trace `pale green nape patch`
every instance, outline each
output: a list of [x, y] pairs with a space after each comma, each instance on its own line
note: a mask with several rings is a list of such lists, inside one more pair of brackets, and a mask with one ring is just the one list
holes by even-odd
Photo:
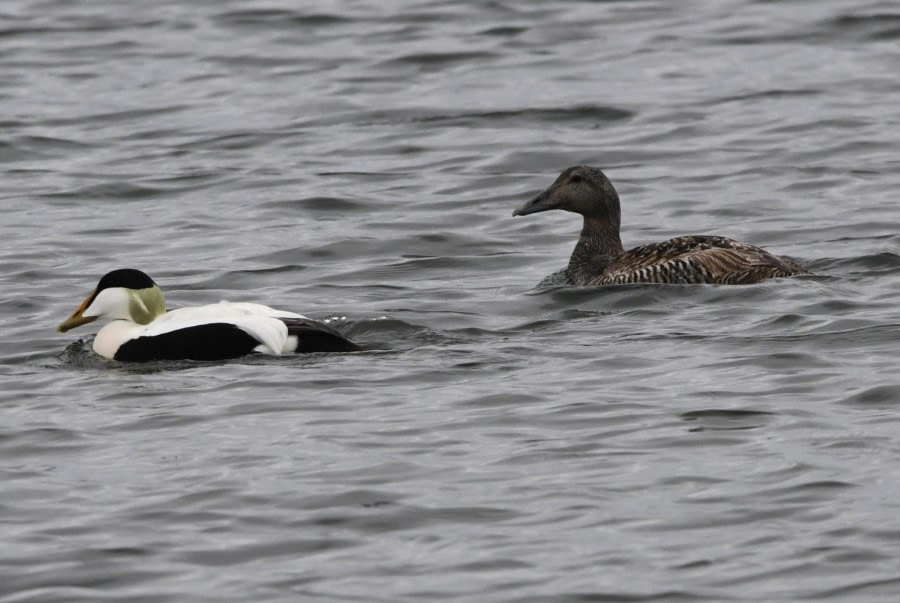
[[144, 325], [148, 324], [158, 317], [166, 312], [164, 297], [160, 289], [156, 286], [150, 288], [138, 290], [129, 290], [129, 313], [133, 321], [138, 324]]

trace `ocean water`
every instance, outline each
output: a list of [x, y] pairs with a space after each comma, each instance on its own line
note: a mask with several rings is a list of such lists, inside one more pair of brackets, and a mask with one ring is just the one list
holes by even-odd
[[[900, 233], [900, 6], [879, 0], [665, 2], [661, 1], [463, 2], [111, 1], [9, 0], [0, 7], [0, 372], [0, 602], [365, 601], [896, 601], [900, 595]], [[361, 353], [135, 365], [107, 362], [89, 351], [95, 324], [61, 335], [55, 331], [106, 271], [140, 267], [162, 286], [170, 306], [251, 300], [330, 321], [366, 348]], [[621, 193], [625, 247], [692, 233], [730, 235], [802, 261], [816, 275], [746, 286], [536, 287], [544, 277], [565, 265], [581, 223], [564, 211], [512, 218], [511, 211], [577, 163], [601, 166]]]

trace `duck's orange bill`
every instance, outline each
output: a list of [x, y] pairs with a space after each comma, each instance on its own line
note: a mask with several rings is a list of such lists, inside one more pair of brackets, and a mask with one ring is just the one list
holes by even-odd
[[63, 333], [69, 330], [88, 323], [95, 321], [98, 317], [84, 317], [83, 313], [87, 308], [94, 295], [93, 291], [85, 299], [72, 315], [58, 326], [58, 332]]

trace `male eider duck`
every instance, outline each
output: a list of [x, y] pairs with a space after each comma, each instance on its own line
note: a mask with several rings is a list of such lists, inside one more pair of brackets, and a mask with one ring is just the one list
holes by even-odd
[[99, 331], [93, 343], [94, 351], [104, 357], [120, 361], [179, 360], [224, 360], [254, 353], [277, 355], [295, 352], [349, 352], [361, 349], [330, 326], [295, 313], [277, 310], [260, 304], [223, 302], [204, 306], [177, 309], [167, 312], [162, 292], [149, 276], [137, 269], [120, 269], [107, 273], [73, 314], [57, 328], [61, 333], [105, 316], [114, 319]]
[[629, 283], [691, 283], [750, 284], [771, 278], [810, 274], [803, 267], [787, 259], [776, 256], [758, 247], [719, 236], [696, 235], [676, 237], [667, 241], [640, 246], [625, 252], [620, 239], [620, 206], [617, 192], [601, 170], [593, 167], [578, 166], [565, 169], [551, 186], [513, 212], [513, 216], [522, 216], [553, 209], [570, 211], [584, 216], [582, 230], [565, 272], [566, 284], [590, 286]]

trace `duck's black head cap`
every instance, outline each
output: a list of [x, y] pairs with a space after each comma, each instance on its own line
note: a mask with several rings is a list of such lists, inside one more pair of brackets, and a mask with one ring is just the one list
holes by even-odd
[[552, 185], [535, 197], [514, 211], [513, 216], [526, 215], [554, 209], [560, 209], [577, 213], [589, 218], [595, 218], [611, 222], [618, 225], [620, 215], [619, 198], [611, 182], [599, 168], [588, 166], [573, 166], [564, 170]]
[[96, 289], [97, 292], [101, 291], [106, 288], [121, 287], [129, 289], [138, 290], [154, 287], [156, 284], [148, 275], [141, 271], [136, 269], [125, 268], [112, 271], [104, 275], [100, 280]]

